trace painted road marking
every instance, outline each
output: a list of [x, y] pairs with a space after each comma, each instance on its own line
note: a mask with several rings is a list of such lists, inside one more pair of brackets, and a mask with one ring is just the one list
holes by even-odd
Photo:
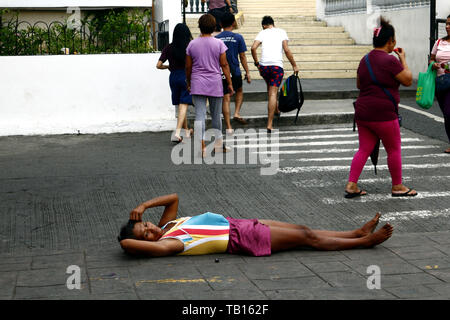
[[359, 197], [356, 201], [355, 199], [349, 200], [343, 197], [339, 197], [324, 199], [322, 199], [322, 202], [329, 205], [333, 205], [350, 201], [355, 201], [359, 203], [373, 202], [376, 201], [399, 200], [427, 199], [431, 198], [442, 197], [450, 197], [450, 191], [438, 192], [426, 192], [420, 191], [422, 192], [418, 192], [418, 195], [414, 197], [392, 197], [390, 193], [388, 194], [369, 194], [365, 196]]
[[437, 116], [425, 111], [421, 110], [408, 106], [401, 104], [398, 106], [408, 110], [421, 114], [438, 122], [443, 123], [444, 123], [444, 118]]
[[[331, 141], [319, 141], [309, 142], [287, 143], [283, 143], [249, 144], [233, 145], [233, 148], [252, 148], [256, 149], [265, 148], [272, 147], [270, 148], [287, 147], [313, 146], [337, 145], [342, 145], [357, 144], [360, 142], [357, 140], [350, 140], [338, 141], [335, 140]], [[425, 140], [416, 138], [406, 138], [402, 139], [402, 143], [405, 142], [421, 142]]]
[[[327, 158], [308, 158], [286, 159], [280, 159], [280, 161], [289, 161], [308, 162], [313, 162], [334, 161], [352, 161], [354, 157], [329, 157]], [[440, 154], [432, 154], [418, 155], [404, 156], [402, 157], [403, 159], [410, 158], [408, 159], [419, 158], [436, 158], [445, 157], [450, 158], [448, 154], [442, 153], [438, 153]], [[387, 159], [387, 156], [381, 156], [380, 155], [379, 160], [383, 159]]]
[[[296, 187], [303, 188], [320, 188], [334, 186], [344, 186], [348, 181], [347, 179], [343, 179], [339, 181], [323, 181], [323, 179], [307, 179], [303, 180], [297, 180], [292, 182]], [[450, 176], [413, 176], [415, 177], [407, 176], [402, 176], [403, 181], [414, 181], [425, 180], [434, 182], [441, 181], [450, 181]], [[390, 183], [392, 178], [389, 177], [385, 178], [381, 178], [359, 179], [358, 184], [366, 185], [384, 183]]]
[[[284, 131], [280, 130], [278, 132], [280, 135], [285, 134], [307, 133], [308, 134], [314, 133], [331, 132], [338, 132], [347, 131], [352, 132], [352, 128], [348, 127], [350, 128], [336, 128], [324, 129], [302, 130], [288, 130]], [[245, 132], [247, 133], [240, 133], [238, 132], [232, 135], [237, 137], [242, 136], [246, 136], [253, 135], [264, 134], [266, 133], [266, 129], [258, 129], [261, 131], [257, 131], [256, 129], [246, 129]], [[235, 129], [238, 130], [240, 129]]]
[[[279, 168], [278, 171], [279, 172], [290, 174], [290, 173], [311, 172], [322, 172], [345, 171], [350, 171], [350, 165], [341, 166], [316, 166], [294, 167], [289, 167]], [[450, 163], [438, 163], [436, 164], [403, 164], [402, 167], [403, 170], [414, 169], [425, 169], [448, 168], [450, 167]], [[377, 165], [377, 170], [380, 171], [384, 170], [388, 170], [388, 165]], [[363, 170], [367, 171], [368, 170], [373, 170], [373, 168], [369, 166], [365, 166]]]
[[422, 219], [432, 218], [445, 217], [450, 217], [450, 209], [445, 209], [443, 210], [423, 210], [407, 211], [393, 212], [383, 213], [381, 217], [380, 216], [380, 221], [403, 221], [408, 220], [412, 218], [417, 219], [415, 218]]
[[[301, 154], [318, 153], [322, 154], [323, 153], [338, 153], [355, 152], [359, 149], [357, 148], [349, 148], [345, 149], [337, 148], [328, 148], [324, 149], [319, 149], [299, 150], [295, 150], [261, 151], [255, 151], [251, 153], [264, 154]], [[417, 146], [414, 145], [410, 146], [402, 146], [402, 150], [405, 149], [435, 149], [442, 148], [442, 146], [435, 145], [423, 146]], [[384, 150], [385, 149], [381, 146], [380, 145], [380, 150]]]

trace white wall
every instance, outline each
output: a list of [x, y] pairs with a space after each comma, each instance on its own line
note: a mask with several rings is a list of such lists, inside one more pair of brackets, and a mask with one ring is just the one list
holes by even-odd
[[182, 16], [181, 5], [181, 1], [177, 0], [155, 0], [154, 6], [155, 14], [155, 19], [159, 22], [166, 21], [164, 20], [169, 20], [169, 42], [172, 42], [173, 31], [176, 25], [183, 22]]
[[125, 132], [158, 131], [174, 130], [176, 123], [175, 110], [171, 103], [168, 79], [170, 73], [166, 70], [157, 70], [155, 66], [160, 54], [115, 54], [111, 55], [77, 55], [0, 57], [0, 136], [11, 135], [71, 134], [76, 133], [102, 133]]
[[446, 19], [450, 14], [450, 1], [448, 0], [437, 0], [436, 3], [436, 8], [437, 18]]
[[55, 0], [0, 0], [0, 7], [11, 8], [49, 8], [72, 7], [112, 7], [116, 6], [121, 7], [152, 7], [152, 0]]
[[[395, 28], [396, 34], [397, 46], [401, 47], [405, 49], [407, 61], [415, 79], [417, 79], [419, 72], [424, 72], [427, 66], [429, 50], [429, 37], [430, 31], [429, 20], [429, 7], [420, 7], [411, 9], [380, 11], [382, 16], [388, 19]], [[343, 26], [357, 44], [365, 44], [372, 45], [373, 30], [375, 21], [379, 14], [369, 8], [368, 13], [359, 13], [343, 15], [325, 16], [322, 11], [322, 20], [327, 22], [329, 26]], [[322, 2], [323, 6], [323, 0], [317, 0]]]

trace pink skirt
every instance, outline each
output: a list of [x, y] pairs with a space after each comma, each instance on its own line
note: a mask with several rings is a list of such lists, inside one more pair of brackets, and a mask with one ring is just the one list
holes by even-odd
[[233, 254], [245, 254], [255, 256], [267, 256], [271, 255], [271, 243], [270, 230], [269, 226], [262, 224], [256, 219], [237, 219], [226, 217], [230, 224], [229, 243], [228, 242], [227, 252]]

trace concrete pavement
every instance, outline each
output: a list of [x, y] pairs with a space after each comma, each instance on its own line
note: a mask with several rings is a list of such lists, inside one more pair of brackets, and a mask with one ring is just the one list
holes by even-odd
[[[143, 201], [159, 195], [175, 192], [180, 196], [179, 216], [188, 216], [210, 211], [238, 218], [264, 218], [304, 224], [316, 229], [350, 230], [356, 228], [375, 214], [373, 206], [351, 201], [338, 205], [328, 205], [318, 199], [324, 195], [342, 199], [344, 174], [313, 172], [302, 175], [303, 179], [337, 182], [334, 186], [294, 189], [291, 179], [285, 175], [261, 176], [261, 164], [174, 164], [171, 159], [170, 133], [145, 133], [130, 134], [41, 136], [27, 137], [0, 137], [0, 299], [110, 299], [187, 300], [231, 300], [384, 299], [450, 299], [450, 233], [445, 223], [412, 224], [396, 230], [392, 238], [376, 248], [329, 252], [320, 252], [306, 249], [279, 253], [259, 258], [226, 254], [185, 257], [145, 258], [129, 257], [123, 253], [116, 239], [120, 227], [126, 220], [130, 210]], [[282, 130], [315, 130], [347, 128], [351, 134], [351, 100], [339, 101], [328, 100], [307, 101], [300, 115], [317, 114], [318, 123], [301, 121], [296, 127], [283, 126]], [[381, 289], [368, 289], [368, 282], [373, 272], [370, 266], [378, 266], [381, 272]], [[79, 267], [81, 288], [69, 290], [67, 285], [74, 271], [67, 272], [69, 266]], [[380, 205], [385, 211], [392, 206], [396, 209], [411, 210], [418, 202], [399, 202]], [[144, 215], [151, 222], [158, 222], [160, 210], [150, 209]], [[345, 114], [344, 120], [334, 121], [321, 116], [332, 112]], [[427, 145], [446, 146], [444, 142], [417, 135]], [[265, 109], [264, 103], [253, 102], [245, 109], [254, 112]], [[449, 176], [448, 168], [441, 168], [438, 173]], [[441, 187], [446, 188], [449, 182], [441, 181]], [[445, 206], [445, 200], [435, 202]], [[405, 129], [405, 134], [415, 136]]]

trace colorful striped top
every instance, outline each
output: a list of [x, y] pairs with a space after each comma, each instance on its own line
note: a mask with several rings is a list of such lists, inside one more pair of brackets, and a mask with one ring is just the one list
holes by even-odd
[[192, 217], [184, 217], [167, 223], [162, 229], [170, 223], [176, 223], [173, 227], [161, 237], [158, 241], [165, 239], [172, 238], [182, 241], [184, 245], [184, 250], [178, 255], [196, 255], [216, 253], [225, 253], [228, 245], [230, 225], [227, 219], [221, 215], [209, 212], [203, 214]]

